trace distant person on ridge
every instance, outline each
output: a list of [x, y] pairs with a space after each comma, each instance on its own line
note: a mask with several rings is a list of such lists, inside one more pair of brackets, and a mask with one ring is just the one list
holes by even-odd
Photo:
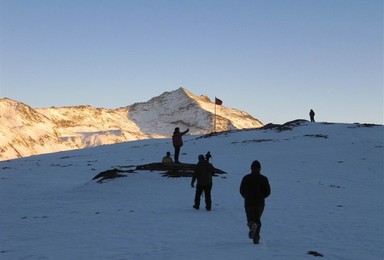
[[171, 157], [171, 153], [168, 151], [164, 157], [162, 159], [162, 163], [165, 164], [169, 163], [173, 163], [173, 161]]
[[315, 122], [314, 116], [315, 118], [315, 112], [311, 109], [309, 114], [310, 116], [310, 120], [311, 122]]
[[265, 199], [271, 194], [271, 190], [268, 178], [260, 173], [261, 165], [259, 161], [255, 160], [251, 166], [251, 173], [244, 176], [241, 183], [240, 188], [240, 193], [244, 200], [244, 204], [247, 221], [247, 225], [249, 228], [249, 238], [252, 239], [254, 244], [258, 244], [260, 239], [261, 219], [262, 214], [264, 210], [265, 204]]
[[198, 210], [200, 206], [200, 199], [203, 192], [205, 196], [205, 200], [206, 210], [210, 212], [212, 203], [211, 198], [211, 192], [213, 183], [212, 181], [212, 177], [214, 174], [214, 168], [212, 164], [207, 161], [201, 153], [198, 157], [198, 161], [192, 178], [191, 185], [193, 187], [196, 180], [197, 182], [194, 203], [193, 208]]
[[174, 149], [175, 147], [174, 159], [175, 163], [180, 163], [179, 160], [179, 156], [181, 147], [183, 146], [183, 142], [182, 137], [183, 135], [189, 132], [189, 129], [181, 133], [179, 127], [176, 127], [173, 134], [172, 138]]

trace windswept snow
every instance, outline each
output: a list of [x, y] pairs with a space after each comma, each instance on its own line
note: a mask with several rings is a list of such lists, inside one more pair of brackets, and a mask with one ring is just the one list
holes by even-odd
[[[159, 172], [139, 171], [99, 184], [91, 179], [99, 173], [112, 168], [125, 169], [143, 164], [160, 161], [167, 150], [173, 152], [171, 139], [151, 139], [32, 157], [0, 162], [0, 206], [0, 259], [221, 259], [314, 259], [308, 252], [313, 251], [323, 255], [325, 259], [382, 259], [384, 252], [384, 232], [383, 155], [384, 151], [383, 126], [368, 126], [353, 124], [327, 124], [303, 122], [286, 131], [268, 130], [263, 129], [224, 133], [214, 136], [185, 136], [180, 158], [182, 162], [196, 163], [198, 154], [211, 151], [213, 165], [228, 173], [215, 177], [212, 195], [213, 207], [211, 212], [192, 209], [194, 189], [190, 187], [190, 178], [164, 178]], [[272, 190], [271, 195], [266, 201], [260, 245], [254, 245], [248, 237], [243, 202], [239, 192], [240, 181], [244, 175], [250, 172], [250, 165], [255, 158], [261, 162], [263, 174], [269, 178]]]

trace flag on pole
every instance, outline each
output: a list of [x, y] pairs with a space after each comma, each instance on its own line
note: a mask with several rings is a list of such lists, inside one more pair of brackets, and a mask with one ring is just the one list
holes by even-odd
[[214, 132], [216, 132], [216, 105], [222, 105], [223, 101], [216, 97], [215, 98], [215, 110], [214, 125]]

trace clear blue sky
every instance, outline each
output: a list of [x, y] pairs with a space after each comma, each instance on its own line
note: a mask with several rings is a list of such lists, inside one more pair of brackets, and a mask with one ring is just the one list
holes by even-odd
[[176, 0], [136, 0], [0, 0], [1, 15], [0, 19], [1, 39], [0, 96], [23, 102], [35, 108], [55, 106], [90, 105], [97, 107], [115, 108], [145, 101], [164, 92], [183, 87], [198, 95], [205, 94], [213, 100], [215, 96], [223, 100], [223, 105], [245, 111], [265, 123], [282, 123], [299, 118], [308, 119], [308, 112], [312, 108], [316, 111], [316, 121], [355, 123], [383, 123], [383, 0], [210, 0], [198, 1]]

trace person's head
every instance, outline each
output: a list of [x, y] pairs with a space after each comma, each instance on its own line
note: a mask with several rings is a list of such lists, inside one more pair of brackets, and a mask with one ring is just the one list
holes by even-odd
[[198, 157], [199, 162], [200, 161], [204, 161], [205, 157], [204, 159], [204, 155], [200, 154]]
[[179, 127], [176, 127], [175, 130], [175, 132], [179, 132], [180, 131]]
[[171, 154], [169, 151], [165, 154], [168, 156], [172, 155]]
[[261, 168], [261, 164], [260, 163], [258, 160], [256, 160], [252, 162], [251, 167], [252, 172], [260, 172]]

